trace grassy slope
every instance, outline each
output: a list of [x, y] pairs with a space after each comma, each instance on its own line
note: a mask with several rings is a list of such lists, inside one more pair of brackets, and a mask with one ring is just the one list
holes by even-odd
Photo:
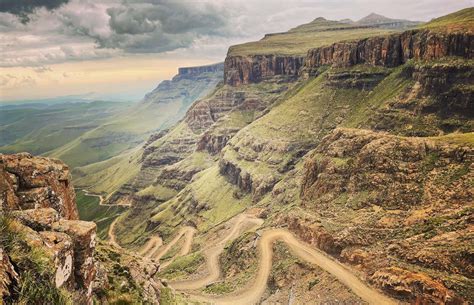
[[335, 21], [325, 20], [319, 18], [310, 23], [297, 27], [285, 33], [281, 33], [268, 35], [259, 41], [246, 43], [240, 45], [232, 46], [229, 50], [228, 56], [238, 56], [270, 54], [279, 55], [287, 55], [304, 56], [309, 49], [314, 48], [344, 40], [350, 40], [386, 34], [396, 32], [392, 30], [377, 28], [358, 28]]
[[100, 238], [105, 239], [107, 238], [108, 229], [110, 225], [116, 217], [122, 213], [126, 208], [119, 206], [103, 206], [99, 205], [99, 198], [94, 196], [88, 196], [81, 190], [76, 190], [76, 201], [79, 213], [80, 219], [87, 221], [94, 221], [97, 225], [97, 233]]
[[431, 30], [456, 31], [468, 31], [472, 32], [474, 28], [474, 8], [472, 7], [455, 12], [451, 14], [434, 19], [428, 23], [420, 26], [420, 28], [433, 29]]

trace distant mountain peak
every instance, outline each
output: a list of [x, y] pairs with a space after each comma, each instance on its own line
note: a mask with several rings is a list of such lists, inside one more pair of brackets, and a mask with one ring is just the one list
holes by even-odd
[[407, 27], [414, 26], [420, 24], [420, 22], [407, 20], [403, 19], [393, 19], [373, 12], [354, 23], [358, 25], [369, 26], [376, 26], [399, 27]]
[[373, 12], [368, 15], [357, 21], [357, 23], [363, 24], [368, 23], [381, 23], [393, 21], [395, 20], [379, 14]]
[[327, 19], [323, 17], [318, 17], [314, 19], [313, 22], [322, 22], [327, 21]]

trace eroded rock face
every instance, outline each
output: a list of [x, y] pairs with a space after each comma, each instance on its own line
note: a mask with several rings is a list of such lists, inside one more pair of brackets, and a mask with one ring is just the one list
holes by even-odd
[[306, 58], [304, 70], [310, 75], [314, 75], [320, 66], [329, 65], [340, 67], [346, 67], [361, 64], [365, 64], [389, 67], [395, 67], [406, 63], [409, 59], [424, 60], [433, 60], [448, 56], [458, 56], [466, 58], [474, 58], [474, 35], [471, 33], [444, 33], [434, 32], [427, 30], [412, 30], [399, 34], [388, 35], [390, 36], [368, 38], [356, 41], [340, 42], [327, 46], [310, 50]]
[[[68, 167], [59, 160], [37, 157], [24, 153], [14, 155], [0, 155], [0, 200], [0, 212], [9, 211], [14, 222], [16, 230], [20, 232], [23, 240], [30, 248], [39, 250], [53, 264], [54, 284], [59, 288], [64, 288], [70, 291], [74, 296], [75, 300], [83, 304], [92, 304], [92, 283], [95, 278], [95, 268], [94, 255], [96, 232], [96, 223], [79, 221], [74, 192]], [[21, 276], [17, 276], [15, 269], [10, 268], [3, 273], [10, 277], [4, 281], [6, 287], [16, 281], [15, 285], [21, 285], [20, 280]], [[8, 254], [2, 251], [3, 268], [7, 268]], [[0, 261], [0, 278], [2, 275], [2, 265]]]
[[0, 186], [1, 184], [0, 205], [3, 208], [15, 209], [52, 208], [59, 212], [60, 216], [66, 219], [78, 219], [78, 213], [75, 201], [75, 193], [71, 181], [71, 176], [68, 166], [58, 160], [36, 157], [26, 153], [10, 155], [0, 155]]
[[257, 55], [253, 56], [228, 56], [225, 61], [224, 72], [224, 83], [235, 86], [252, 83], [256, 83], [268, 78], [276, 76], [283, 76], [291, 79], [297, 77], [300, 69], [303, 65], [304, 61], [304, 57], [294, 56], [262, 55]]

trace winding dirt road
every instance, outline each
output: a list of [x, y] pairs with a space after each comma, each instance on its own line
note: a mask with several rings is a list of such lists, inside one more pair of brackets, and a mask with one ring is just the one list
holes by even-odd
[[116, 240], [116, 237], [114, 232], [115, 226], [119, 219], [119, 217], [117, 217], [111, 224], [108, 231], [108, 235], [110, 243], [114, 246], [118, 248], [122, 248], [121, 247]]
[[[153, 259], [158, 261], [184, 236], [184, 243], [179, 252], [169, 260], [161, 264], [161, 269], [165, 268], [170, 264], [178, 257], [186, 255], [190, 252], [195, 231], [197, 231], [192, 227], [183, 227], [173, 239], [167, 245], [162, 246], [162, 241], [160, 237], [155, 237], [155, 246], [149, 250], [145, 257]], [[146, 248], [151, 248], [147, 243], [145, 248], [140, 252], [145, 252]]]
[[378, 291], [368, 286], [364, 283], [348, 269], [322, 252], [313, 248], [298, 240], [288, 231], [281, 229], [273, 229], [264, 232], [259, 240], [258, 245], [260, 256], [260, 264], [256, 278], [251, 285], [235, 294], [219, 297], [196, 295], [191, 294], [192, 299], [205, 302], [209, 302], [213, 304], [225, 305], [229, 304], [236, 305], [243, 304], [241, 305], [257, 304], [266, 290], [268, 278], [272, 267], [273, 248], [273, 244], [279, 240], [284, 242], [296, 256], [321, 268], [336, 277], [342, 283], [352, 290], [359, 297], [370, 304], [379, 305], [392, 305], [399, 304]]
[[108, 204], [104, 203], [109, 196], [110, 198], [110, 194], [107, 198], [105, 198], [101, 195], [96, 194], [92, 193], [85, 189], [81, 189], [84, 193], [84, 195], [92, 197], [98, 197], [99, 199], [99, 205], [102, 206], [108, 206], [106, 207], [116, 206], [131, 207], [131, 204], [119, 204], [121, 203], [113, 204]]
[[143, 246], [139, 252], [140, 255], [145, 257], [150, 258], [152, 254], [156, 252], [163, 244], [163, 240], [158, 236], [153, 236], [153, 237], [149, 239], [147, 243]]
[[[331, 274], [363, 300], [373, 305], [394, 305], [399, 303], [370, 287], [363, 282], [346, 267], [323, 252], [314, 248], [299, 240], [289, 231], [282, 229], [270, 229], [262, 233], [258, 240], [257, 246], [260, 258], [258, 271], [255, 280], [250, 284], [238, 292], [223, 296], [211, 296], [193, 293], [187, 294], [194, 300], [213, 304], [226, 305], [242, 305], [257, 304], [265, 292], [273, 261], [273, 246], [276, 241], [281, 241], [285, 243], [295, 256], [317, 266]], [[206, 259], [208, 274], [200, 278], [172, 282], [168, 283], [174, 290], [196, 290], [212, 283], [219, 279], [220, 275], [219, 257], [228, 241], [233, 240], [246, 231], [255, 229], [263, 225], [263, 220], [247, 214], [240, 214], [230, 221], [231, 228], [226, 236], [208, 247], [203, 249], [203, 253]], [[178, 257], [186, 255], [190, 252], [194, 235], [196, 231], [193, 227], [183, 227], [173, 239], [164, 246], [160, 237], [152, 238], [139, 252], [147, 257], [159, 260], [183, 237], [185, 238], [184, 244], [178, 253], [170, 260], [162, 264], [160, 268], [165, 268]], [[116, 242], [113, 235], [109, 233], [112, 242]], [[110, 227], [113, 230], [115, 222]]]
[[232, 228], [227, 236], [214, 245], [203, 250], [203, 253], [206, 259], [206, 264], [208, 272], [206, 276], [196, 279], [170, 282], [170, 286], [178, 290], [189, 290], [201, 288], [219, 279], [220, 275], [219, 257], [228, 241], [235, 239], [241, 234], [246, 231], [257, 228], [263, 224], [263, 220], [246, 214], [241, 214], [234, 218], [233, 221]]

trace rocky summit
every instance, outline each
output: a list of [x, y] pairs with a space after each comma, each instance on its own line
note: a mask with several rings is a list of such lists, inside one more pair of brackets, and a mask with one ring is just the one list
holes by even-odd
[[[0, 293], [5, 303], [26, 303], [40, 295], [54, 305], [73, 301], [86, 304], [438, 304], [464, 305], [474, 303], [473, 250], [474, 170], [474, 8], [468, 8], [424, 23], [388, 18], [374, 13], [358, 21], [332, 21], [321, 17], [283, 33], [267, 34], [263, 39], [230, 47], [224, 63], [195, 67], [183, 67], [171, 81], [164, 81], [136, 106], [157, 110], [173, 105], [173, 120], [149, 131], [141, 143], [106, 160], [73, 169], [74, 182], [88, 191], [73, 189], [69, 168], [62, 161], [24, 154], [0, 155], [0, 230]], [[130, 119], [139, 120], [139, 112], [129, 112]], [[43, 284], [35, 287], [31, 279], [40, 278]]]

